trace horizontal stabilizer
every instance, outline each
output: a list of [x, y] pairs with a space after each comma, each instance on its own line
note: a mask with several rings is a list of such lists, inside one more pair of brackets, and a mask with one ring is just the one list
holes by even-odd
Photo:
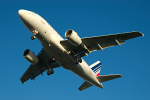
[[92, 86], [93, 86], [93, 85], [86, 81], [78, 88], [80, 91], [81, 91]]
[[97, 78], [99, 82], [103, 82], [111, 80], [122, 77], [120, 74], [115, 74], [113, 75], [103, 75], [97, 76]]

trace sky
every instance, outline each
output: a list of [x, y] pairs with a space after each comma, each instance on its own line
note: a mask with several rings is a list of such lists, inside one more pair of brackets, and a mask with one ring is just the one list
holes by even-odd
[[[150, 100], [149, 89], [150, 91], [150, 73], [149, 75], [150, 67], [150, 39], [149, 41], [150, 33], [150, 0], [14, 0], [0, 0], [0, 7], [0, 52], [0, 100], [61, 100], [59, 99], [68, 100], [110, 100]], [[18, 15], [18, 9], [24, 9], [28, 10], [33, 11], [40, 15], [49, 22], [54, 29], [65, 39], [65, 33], [68, 29], [72, 29], [76, 31], [81, 38], [86, 37], [97, 36], [120, 33], [135, 31], [139, 31], [144, 34], [144, 37], [140, 37], [129, 40], [127, 40], [125, 44], [121, 45], [121, 47], [117, 46], [105, 49], [103, 52], [101, 51], [92, 52], [88, 57], [83, 57], [84, 60], [90, 65], [99, 60], [101, 61], [102, 65], [101, 75], [114, 74], [121, 74], [123, 77], [113, 80], [102, 83], [105, 88], [101, 89], [95, 86], [89, 88], [83, 91], [79, 91], [78, 88], [84, 81], [84, 80], [77, 76], [72, 72], [61, 67], [53, 70], [56, 72], [51, 76], [47, 76], [45, 71], [44, 76], [40, 75], [34, 81], [28, 80], [23, 86], [19, 79], [26, 70], [30, 64], [29, 62], [24, 59], [23, 54], [24, 50], [29, 49], [35, 52], [35, 54], [38, 54], [42, 47], [39, 41], [36, 38], [33, 42], [30, 38], [32, 35], [25, 27], [21, 21]]]

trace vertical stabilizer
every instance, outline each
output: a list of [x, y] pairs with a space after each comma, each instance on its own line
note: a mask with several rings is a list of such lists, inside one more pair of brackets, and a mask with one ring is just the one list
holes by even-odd
[[101, 65], [100, 61], [98, 61], [96, 62], [91, 65], [90, 66], [90, 67], [96, 75], [97, 76], [99, 76], [100, 75]]

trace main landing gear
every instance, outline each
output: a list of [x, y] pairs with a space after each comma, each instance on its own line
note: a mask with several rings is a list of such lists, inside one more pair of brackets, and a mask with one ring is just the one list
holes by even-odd
[[79, 55], [78, 53], [75, 57], [75, 62], [76, 64], [81, 63], [82, 63], [82, 59]]
[[79, 57], [75, 59], [75, 63], [77, 64], [82, 62], [82, 61], [81, 57]]
[[71, 51], [70, 54], [74, 59], [75, 64], [77, 64], [82, 63], [82, 59], [79, 52], [77, 51]]
[[49, 75], [54, 74], [54, 70], [51, 68], [47, 71], [47, 75]]

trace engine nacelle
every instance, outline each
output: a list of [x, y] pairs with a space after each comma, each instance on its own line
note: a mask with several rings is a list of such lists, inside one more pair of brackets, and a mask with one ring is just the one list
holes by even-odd
[[82, 44], [82, 40], [81, 39], [74, 30], [70, 29], [66, 31], [65, 36], [71, 44], [72, 44], [77, 47], [78, 46]]
[[38, 63], [39, 61], [38, 57], [33, 53], [35, 52], [33, 52], [28, 49], [26, 50], [25, 50], [23, 54], [24, 58], [32, 64], [34, 65]]

